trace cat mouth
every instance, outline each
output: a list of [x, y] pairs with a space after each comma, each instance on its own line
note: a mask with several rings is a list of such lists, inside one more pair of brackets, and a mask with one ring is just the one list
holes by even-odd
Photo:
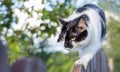
[[70, 50], [73, 48], [73, 45], [68, 45], [63, 47], [65, 47], [65, 49]]
[[73, 49], [71, 48], [65, 48], [66, 50], [71, 51]]

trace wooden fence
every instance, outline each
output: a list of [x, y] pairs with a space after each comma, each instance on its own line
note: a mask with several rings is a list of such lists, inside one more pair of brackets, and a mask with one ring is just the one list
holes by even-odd
[[12, 65], [11, 70], [10, 72], [47, 72], [47, 70], [43, 62], [40, 58], [36, 57], [26, 57], [19, 59]]
[[103, 49], [100, 49], [96, 54], [94, 57], [89, 63], [87, 67], [87, 69], [84, 69], [82, 65], [81, 65], [78, 67], [74, 66], [76, 67], [73, 67], [73, 72], [110, 72], [109, 69], [107, 60], [103, 51]]
[[[79, 66], [81, 67], [75, 67], [77, 66], [73, 67], [73, 72], [111, 72], [109, 70], [108, 63], [106, 59], [105, 55], [102, 49], [100, 49], [89, 63], [87, 67], [87, 69], [84, 69], [82, 65]], [[0, 72], [10, 72], [8, 64], [8, 59], [6, 49], [2, 43], [0, 39], [0, 59], [1, 57], [0, 64]], [[35, 58], [36, 61], [34, 61], [34, 59], [30, 59], [29, 61], [29, 59], [25, 60], [23, 59], [22, 61], [21, 59], [19, 63], [18, 61], [18, 63], [23, 64], [21, 62], [23, 61], [24, 62], [25, 61], [26, 64], [24, 64], [20, 67], [24, 66], [23, 67], [25, 71], [23, 72], [27, 72], [26, 71], [28, 72], [28, 68], [27, 66], [31, 67], [32, 68], [33, 68], [32, 65], [33, 63], [34, 65], [36, 68], [39, 68], [41, 66], [38, 67], [37, 63], [38, 65], [38, 63], [35, 62], [38, 62], [40, 61], [37, 61], [37, 58], [36, 60]], [[34, 69], [31, 70], [31, 72], [38, 72], [38, 70], [41, 72], [46, 72], [46, 69], [44, 68], [45, 71], [43, 71], [43, 67], [42, 69], [38, 69], [39, 70], [35, 69], [37, 71], [34, 71]], [[16, 70], [17, 66], [14, 66], [13, 68], [12, 66], [11, 72], [18, 72], [17, 68]], [[32, 63], [31, 66], [29, 66], [29, 62], [31, 62]], [[42, 66], [43, 66], [41, 62], [40, 64]], [[34, 62], [36, 63], [34, 64], [34, 63]], [[15, 64], [17, 65], [17, 63]]]
[[8, 62], [7, 49], [2, 43], [1, 38], [0, 40], [0, 72], [9, 72], [9, 66]]

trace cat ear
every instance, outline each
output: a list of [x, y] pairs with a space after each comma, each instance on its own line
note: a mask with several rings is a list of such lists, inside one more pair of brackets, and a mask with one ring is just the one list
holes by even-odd
[[89, 21], [89, 17], [85, 14], [84, 14], [79, 18], [83, 18], [86, 22]]
[[82, 16], [79, 20], [78, 25], [77, 23], [77, 28], [79, 28], [81, 32], [85, 31], [87, 27], [86, 21]]
[[68, 22], [63, 19], [59, 18], [58, 19], [59, 21], [63, 26], [68, 24]]
[[79, 28], [81, 32], [85, 31], [87, 27], [87, 21], [89, 21], [89, 17], [85, 14], [81, 15], [83, 16], [80, 16], [77, 26], [77, 28]]

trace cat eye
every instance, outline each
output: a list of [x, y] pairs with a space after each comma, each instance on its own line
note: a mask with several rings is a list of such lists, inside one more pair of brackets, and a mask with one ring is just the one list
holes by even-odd
[[76, 27], [80, 29], [80, 30], [84, 30], [84, 28], [85, 27], [81, 26]]
[[64, 41], [64, 38], [62, 37], [58, 39], [61, 41]]
[[80, 22], [80, 24], [84, 23], [86, 22]]
[[85, 28], [82, 26], [78, 27], [82, 30]]
[[73, 41], [77, 38], [73, 37], [75, 38], [71, 38], [72, 42]]

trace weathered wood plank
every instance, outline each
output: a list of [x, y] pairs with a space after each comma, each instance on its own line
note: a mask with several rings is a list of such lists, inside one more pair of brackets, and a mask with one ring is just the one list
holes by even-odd
[[11, 70], [10, 72], [47, 72], [47, 70], [43, 62], [40, 58], [36, 57], [26, 57], [16, 60], [16, 62], [12, 65]]
[[79, 67], [75, 67], [73, 68], [73, 72], [110, 72], [109, 69], [108, 65], [107, 60], [103, 51], [103, 49], [100, 49], [89, 63], [86, 70], [85, 70], [81, 64]]
[[7, 49], [2, 43], [1, 38], [0, 40], [0, 72], [9, 72], [9, 66], [8, 62]]

